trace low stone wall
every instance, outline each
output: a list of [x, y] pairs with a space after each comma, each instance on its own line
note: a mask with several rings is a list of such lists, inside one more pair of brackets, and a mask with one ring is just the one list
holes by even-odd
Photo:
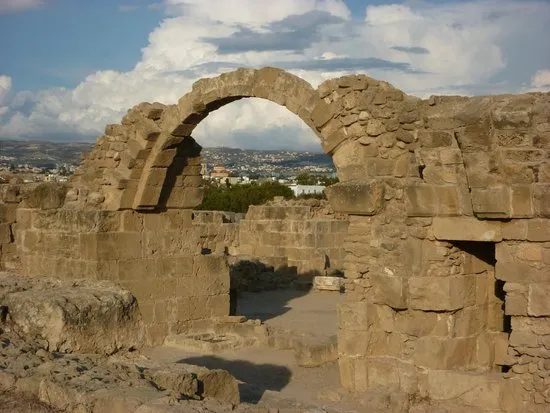
[[187, 324], [197, 320], [229, 314], [229, 270], [226, 258], [221, 255], [202, 255], [201, 225], [193, 225], [193, 210], [173, 210], [160, 214], [129, 211], [111, 212], [72, 210], [44, 210], [19, 208], [17, 212], [17, 239], [24, 274], [32, 276], [54, 275], [60, 278], [78, 279], [83, 278], [113, 280], [129, 290], [137, 297], [146, 328], [148, 344], [159, 344], [167, 334], [181, 332]]
[[239, 224], [239, 254], [246, 256], [252, 256], [278, 267], [284, 266], [296, 267], [298, 275], [323, 275], [326, 270], [343, 268], [345, 254], [343, 246], [348, 228], [348, 221], [345, 215], [335, 214], [326, 201], [312, 200], [301, 201], [273, 202], [258, 206], [250, 206], [245, 218]]

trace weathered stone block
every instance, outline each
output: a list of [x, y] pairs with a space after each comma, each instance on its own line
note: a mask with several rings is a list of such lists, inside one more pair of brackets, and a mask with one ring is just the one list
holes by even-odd
[[512, 212], [510, 189], [507, 187], [502, 186], [485, 189], [477, 188], [472, 188], [471, 193], [474, 214], [479, 217], [484, 218], [507, 218], [511, 216]]
[[373, 319], [373, 309], [371, 306], [370, 311], [367, 302], [363, 301], [358, 301], [356, 302], [347, 302], [343, 303], [338, 306], [338, 312], [339, 328], [344, 330], [355, 331], [366, 331], [371, 323], [368, 321]]
[[538, 184], [534, 186], [534, 198], [535, 210], [538, 216], [550, 218], [550, 185], [546, 184]]
[[465, 307], [471, 305], [475, 302], [475, 276], [449, 276], [447, 277], [410, 277], [408, 281], [409, 289], [408, 303], [410, 308], [415, 309], [429, 311], [454, 311]]
[[526, 239], [529, 241], [541, 242], [550, 241], [550, 219], [531, 219], [527, 221], [527, 235]]
[[506, 291], [505, 310], [505, 315], [511, 315], [518, 316], [527, 315], [528, 301], [528, 287], [524, 284], [514, 283], [510, 282], [506, 282], [504, 286], [504, 290]]
[[488, 241], [497, 242], [502, 240], [501, 222], [482, 220], [471, 217], [435, 217], [433, 221], [433, 228], [434, 234], [437, 239], [444, 240], [471, 241]]
[[451, 338], [431, 337], [420, 337], [416, 342], [416, 347], [414, 351], [414, 361], [417, 366], [437, 370], [453, 370], [467, 368], [474, 365], [476, 351], [477, 341], [475, 337], [459, 338]]
[[550, 270], [547, 273], [547, 282], [543, 283], [536, 283], [529, 284], [528, 297], [528, 314], [532, 316], [550, 316]]
[[432, 370], [427, 372], [428, 378], [427, 383], [428, 394], [431, 399], [436, 400], [452, 400], [456, 403], [462, 403], [467, 406], [479, 407], [484, 409], [499, 410], [500, 406], [501, 387], [499, 378], [477, 373], [443, 371]]
[[80, 234], [80, 246], [83, 259], [105, 260], [116, 259], [123, 259], [138, 258], [142, 256], [142, 240], [141, 236], [137, 236], [132, 232], [109, 232], [105, 233], [86, 233]]
[[403, 277], [384, 275], [379, 274], [375, 275], [374, 274], [369, 276], [373, 286], [373, 289], [371, 299], [374, 304], [383, 304], [395, 309], [405, 309], [407, 306], [407, 279]]
[[332, 185], [325, 189], [326, 195], [332, 207], [336, 211], [356, 215], [374, 215], [378, 213], [383, 206], [384, 200], [384, 185], [376, 180], [372, 180], [367, 182], [354, 181]]

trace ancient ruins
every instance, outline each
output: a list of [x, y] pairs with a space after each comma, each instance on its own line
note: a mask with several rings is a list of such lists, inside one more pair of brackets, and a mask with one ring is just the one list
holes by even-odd
[[[3, 268], [34, 276], [115, 281], [135, 294], [145, 327], [146, 344], [160, 345], [168, 335], [195, 329], [206, 321], [230, 314], [230, 257], [238, 254], [264, 258], [276, 268], [295, 267], [298, 273], [322, 273], [331, 268], [343, 271], [345, 294], [338, 312], [337, 348], [341, 385], [352, 392], [376, 390], [406, 393], [417, 399], [448, 400], [488, 412], [547, 412], [550, 408], [550, 93], [477, 97], [436, 96], [425, 100], [409, 96], [387, 83], [360, 74], [328, 80], [315, 89], [303, 80], [275, 67], [257, 70], [242, 69], [198, 81], [177, 104], [142, 103], [129, 110], [120, 124], [108, 125], [91, 153], [86, 155], [68, 190], [45, 184], [23, 195], [17, 187], [5, 185], [2, 195], [0, 234]], [[332, 156], [340, 182], [326, 189], [331, 211], [317, 205], [272, 205], [253, 207], [240, 222], [223, 214], [192, 211], [202, 202], [200, 145], [192, 138], [193, 129], [213, 110], [245, 97], [259, 97], [278, 103], [300, 117], [317, 135], [325, 152]]]

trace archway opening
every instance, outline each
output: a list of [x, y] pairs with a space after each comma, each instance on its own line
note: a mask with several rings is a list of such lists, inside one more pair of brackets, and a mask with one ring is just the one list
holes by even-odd
[[[246, 319], [250, 321], [209, 326], [209, 330], [185, 332], [182, 339], [173, 338], [167, 341], [183, 346], [181, 357], [184, 362], [228, 369], [245, 382], [253, 376], [256, 383], [245, 386], [249, 401], [259, 400], [265, 390], [283, 391], [286, 387], [294, 388], [291, 378], [300, 367], [318, 367], [326, 370], [327, 381], [319, 384], [315, 391], [322, 390], [322, 386], [339, 386], [336, 339], [337, 325], [337, 305], [342, 301], [343, 285], [344, 238], [347, 232], [347, 217], [333, 212], [322, 190], [336, 181], [336, 171], [329, 155], [324, 154], [316, 134], [296, 116], [283, 107], [265, 100], [246, 99], [221, 108], [202, 120], [191, 136], [183, 138], [176, 148], [175, 160], [169, 167], [159, 203], [165, 208], [174, 208], [177, 199], [191, 187], [185, 184], [190, 180], [204, 188], [203, 201], [193, 212], [193, 224], [201, 235], [201, 255], [223, 255], [228, 259], [230, 279], [230, 313], [233, 321]], [[257, 377], [259, 359], [273, 360], [272, 364], [288, 370], [288, 379], [283, 382], [276, 375]], [[201, 347], [215, 349], [216, 357], [195, 350]], [[249, 119], [238, 118], [243, 110]], [[250, 345], [255, 349], [251, 355]]]

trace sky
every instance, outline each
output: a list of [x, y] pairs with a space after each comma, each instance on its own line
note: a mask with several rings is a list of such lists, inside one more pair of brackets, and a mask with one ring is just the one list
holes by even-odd
[[[170, 105], [190, 90], [192, 83], [202, 77], [211, 77], [238, 67], [276, 66], [302, 77], [315, 87], [327, 79], [353, 73], [364, 73], [377, 79], [387, 81], [406, 92], [423, 98], [436, 94], [473, 95], [550, 91], [550, 0], [145, 0], [0, 0], [0, 138], [64, 141], [94, 141], [108, 123], [117, 123], [129, 108], [143, 101], [157, 101]], [[196, 129], [193, 136], [204, 146], [226, 146], [256, 149], [320, 150], [318, 139], [301, 120], [285, 108], [261, 99], [245, 99], [228, 105], [208, 116]]]

